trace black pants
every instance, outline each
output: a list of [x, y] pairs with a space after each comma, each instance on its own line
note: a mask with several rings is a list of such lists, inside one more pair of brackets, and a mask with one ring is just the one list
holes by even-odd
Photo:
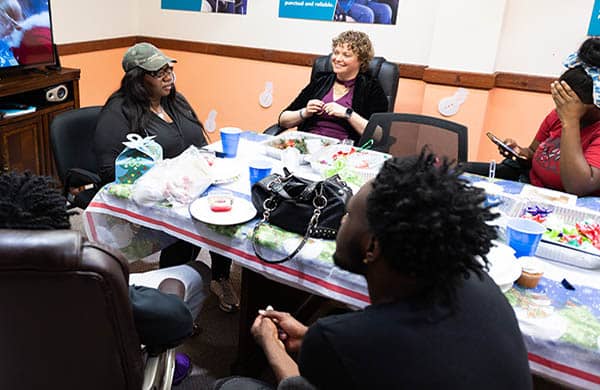
[[[501, 179], [516, 181], [524, 183], [529, 183], [529, 176], [530, 166], [518, 162], [508, 158], [496, 165], [495, 177]], [[467, 162], [460, 165], [464, 172], [471, 173], [488, 177], [490, 163], [476, 162]]]
[[[161, 252], [159, 266], [161, 268], [165, 268], [178, 265], [185, 264], [196, 259], [199, 253], [201, 248], [188, 242], [181, 240], [177, 240], [176, 242], [165, 248]], [[212, 280], [228, 279], [229, 277], [231, 264], [232, 260], [217, 253], [209, 252], [211, 257]]]

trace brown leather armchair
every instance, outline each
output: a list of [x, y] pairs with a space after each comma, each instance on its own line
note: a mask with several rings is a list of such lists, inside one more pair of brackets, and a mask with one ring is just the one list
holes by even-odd
[[0, 364], [1, 368], [0, 389], [115, 389], [170, 388], [174, 366], [174, 351], [170, 350], [157, 357], [145, 358], [136, 331], [128, 295], [128, 270], [125, 260], [119, 255], [84, 240], [79, 232], [68, 230], [42, 231], [20, 230], [0, 230]]

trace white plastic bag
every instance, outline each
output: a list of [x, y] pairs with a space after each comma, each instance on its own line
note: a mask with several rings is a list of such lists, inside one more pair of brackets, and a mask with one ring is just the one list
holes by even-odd
[[132, 198], [138, 205], [151, 206], [161, 202], [167, 202], [176, 207], [188, 204], [206, 190], [211, 184], [210, 168], [214, 159], [213, 155], [202, 152], [194, 146], [191, 146], [180, 155], [172, 159], [167, 159], [157, 162], [155, 166], [135, 182], [132, 193]]

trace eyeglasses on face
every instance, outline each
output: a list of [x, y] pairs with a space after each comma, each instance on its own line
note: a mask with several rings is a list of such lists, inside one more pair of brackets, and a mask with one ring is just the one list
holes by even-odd
[[163, 79], [167, 76], [173, 77], [174, 71], [173, 67], [169, 66], [166, 67], [161, 69], [157, 71], [147, 72], [147, 74], [153, 78], [158, 79]]

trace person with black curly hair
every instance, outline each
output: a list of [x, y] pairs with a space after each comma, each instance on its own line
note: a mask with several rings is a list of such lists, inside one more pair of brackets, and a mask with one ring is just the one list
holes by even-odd
[[[572, 54], [563, 63], [568, 69], [550, 87], [555, 109], [548, 114], [528, 147], [520, 146], [514, 139], [505, 139], [504, 143], [513, 148], [521, 158], [512, 155], [501, 148], [499, 153], [508, 158], [496, 167], [496, 177], [504, 179], [528, 182], [536, 186], [562, 191], [581, 196], [600, 196], [600, 38], [593, 38], [585, 40], [578, 51]], [[489, 163], [471, 162], [464, 165], [464, 171], [487, 176]]]
[[[486, 256], [497, 234], [489, 223], [496, 215], [483, 205], [485, 197], [481, 189], [470, 186], [445, 159], [441, 161], [424, 149], [418, 157], [396, 158], [387, 161], [375, 179], [365, 184], [349, 203], [336, 239], [335, 264], [345, 270], [366, 276], [371, 305], [364, 310], [322, 318], [308, 328], [288, 314], [271, 310], [261, 311], [251, 329], [257, 342], [263, 349], [278, 379], [285, 380], [300, 375], [318, 389], [439, 389], [443, 388], [496, 389], [530, 389], [532, 385], [527, 354], [514, 312], [505, 297], [484, 270], [487, 264]], [[297, 365], [286, 351], [299, 353]]]
[[[180, 344], [193, 333], [193, 322], [208, 294], [209, 269], [184, 265], [167, 269], [135, 274], [130, 274], [130, 284], [134, 281], [138, 285], [130, 285], [129, 294], [136, 330], [141, 342], [148, 347], [149, 353], [156, 354]], [[7, 172], [0, 174], [0, 229], [53, 230], [70, 228], [69, 217], [76, 213], [67, 211], [65, 199], [57, 188], [51, 178], [30, 173]], [[160, 286], [162, 291], [149, 287]]]

